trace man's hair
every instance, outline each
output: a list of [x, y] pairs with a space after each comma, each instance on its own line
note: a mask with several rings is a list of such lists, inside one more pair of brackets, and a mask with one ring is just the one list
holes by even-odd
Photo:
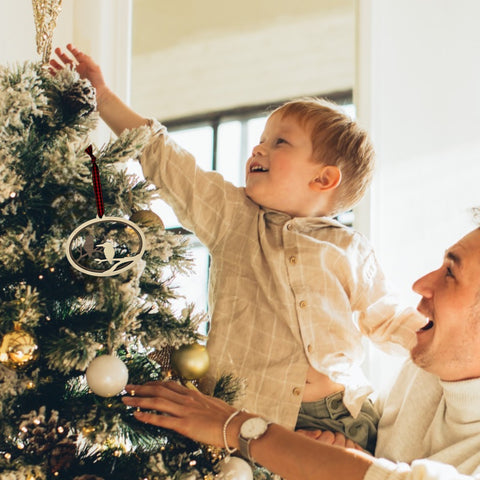
[[320, 163], [337, 166], [341, 172], [342, 179], [334, 197], [331, 215], [337, 214], [348, 210], [358, 203], [365, 193], [371, 181], [375, 164], [375, 154], [373, 146], [367, 132], [354, 121], [336, 104], [325, 99], [311, 98], [302, 98], [289, 101], [272, 111], [270, 115], [279, 114], [283, 117], [292, 117], [299, 121], [301, 126], [310, 130], [314, 155], [314, 159]]

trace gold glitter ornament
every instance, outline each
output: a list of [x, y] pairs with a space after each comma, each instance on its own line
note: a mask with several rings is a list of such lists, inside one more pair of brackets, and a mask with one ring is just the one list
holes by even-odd
[[61, 10], [61, 4], [62, 0], [32, 0], [33, 11], [36, 31], [36, 37], [37, 51], [42, 57], [42, 62], [44, 65], [48, 64], [51, 55], [53, 34], [56, 24], [57, 18]]
[[36, 338], [31, 334], [21, 328], [19, 324], [15, 324], [14, 331], [8, 333], [3, 336], [2, 342], [0, 348], [0, 363], [14, 370], [20, 370], [29, 366], [37, 360], [39, 356], [39, 349]]
[[171, 357], [171, 367], [182, 379], [189, 380], [195, 380], [201, 378], [208, 371], [209, 365], [209, 356], [205, 346], [198, 343], [194, 343], [189, 345], [184, 345], [172, 352]]
[[157, 227], [161, 229], [165, 229], [162, 219], [157, 214], [150, 210], [140, 210], [133, 213], [130, 218], [131, 222], [137, 223], [141, 226], [146, 227]]

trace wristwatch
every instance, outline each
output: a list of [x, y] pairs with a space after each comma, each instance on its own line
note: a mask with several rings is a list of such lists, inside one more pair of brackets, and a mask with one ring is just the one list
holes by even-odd
[[254, 417], [248, 419], [241, 425], [239, 434], [238, 438], [239, 442], [239, 449], [242, 456], [247, 459], [254, 464], [254, 461], [250, 455], [250, 441], [261, 438], [266, 432], [269, 426], [272, 422], [268, 421], [261, 417]]

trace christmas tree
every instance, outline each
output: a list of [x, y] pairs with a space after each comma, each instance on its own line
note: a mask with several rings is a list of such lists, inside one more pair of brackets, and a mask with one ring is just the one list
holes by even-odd
[[[73, 70], [66, 68], [54, 76], [40, 63], [28, 62], [11, 67], [0, 67], [0, 479], [144, 479], [215, 478], [224, 451], [193, 442], [171, 432], [137, 422], [119, 399], [126, 382], [141, 383], [173, 376], [191, 385], [209, 366], [198, 327], [204, 316], [193, 313], [193, 306], [188, 305], [178, 314], [170, 304], [176, 296], [172, 279], [191, 268], [186, 239], [165, 230], [159, 217], [148, 209], [157, 192], [151, 184], [128, 173], [125, 162], [138, 158], [151, 133], [147, 127], [128, 131], [99, 148], [91, 144], [89, 136], [98, 122], [94, 89]], [[227, 375], [218, 380], [215, 395], [231, 402], [239, 392], [239, 382]], [[198, 363], [188, 365], [192, 354]]]

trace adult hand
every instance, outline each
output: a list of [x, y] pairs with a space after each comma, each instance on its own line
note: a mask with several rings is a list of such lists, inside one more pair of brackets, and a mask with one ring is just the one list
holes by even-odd
[[154, 410], [159, 413], [139, 411], [134, 412], [134, 416], [140, 421], [161, 427], [174, 430], [199, 442], [222, 447], [224, 446], [223, 435], [223, 426], [228, 417], [235, 411], [233, 407], [219, 399], [205, 395], [198, 391], [188, 389], [172, 381], [165, 382], [150, 382], [143, 385], [127, 385], [126, 390], [133, 396], [125, 396], [121, 399], [126, 405], [147, 410]]
[[300, 429], [295, 431], [296, 432], [307, 437], [328, 445], [333, 445], [345, 448], [350, 448], [362, 451], [364, 451], [363, 448], [341, 433], [337, 432], [317, 430], [306, 430]]

